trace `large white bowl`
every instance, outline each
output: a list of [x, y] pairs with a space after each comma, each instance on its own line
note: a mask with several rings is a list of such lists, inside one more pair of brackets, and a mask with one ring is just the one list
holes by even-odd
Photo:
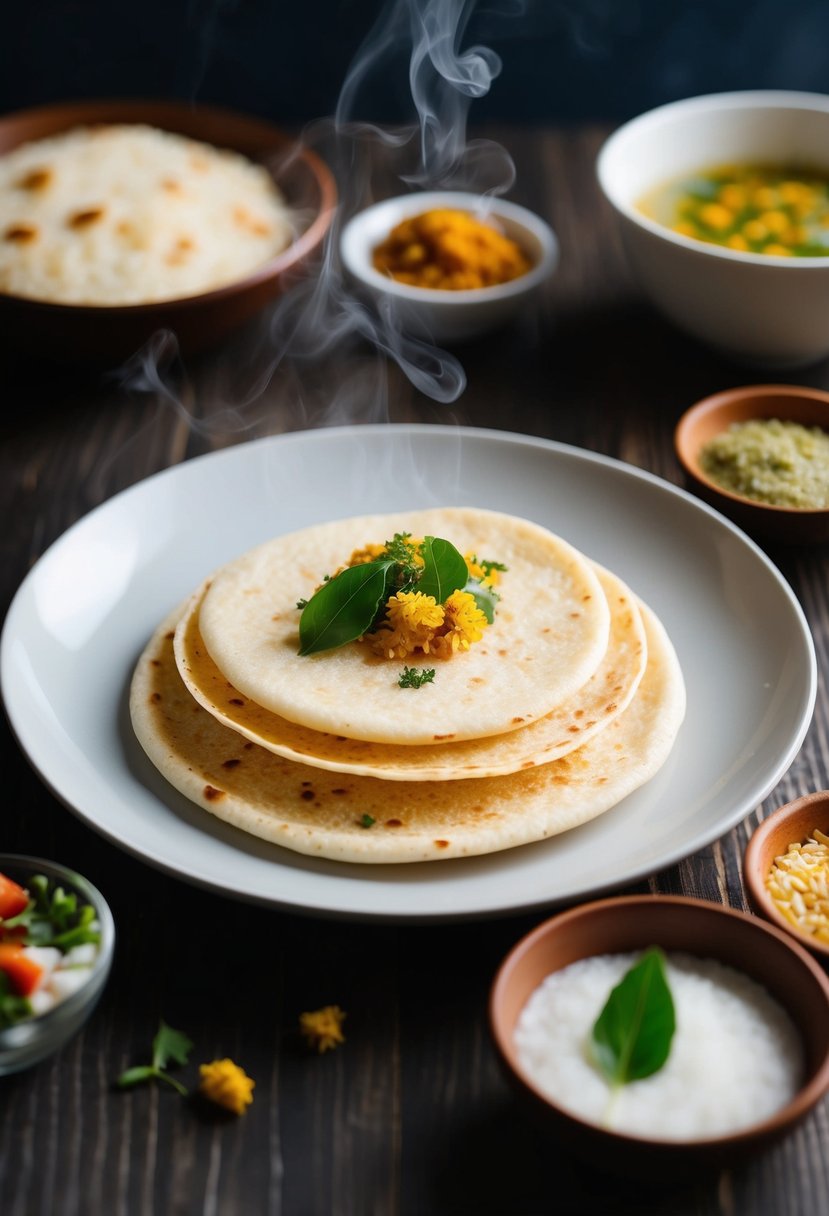
[[757, 162], [802, 165], [829, 171], [829, 96], [801, 92], [749, 91], [695, 97], [660, 107], [623, 124], [602, 146], [597, 161], [598, 183], [617, 215], [628, 257], [644, 289], [672, 322], [695, 337], [747, 364], [779, 368], [809, 364], [829, 354], [829, 257], [787, 258], [735, 251], [680, 235], [639, 212], [637, 202], [654, 187], [688, 173], [726, 163]]
[[[528, 209], [502, 199], [489, 198], [465, 191], [417, 192], [384, 200], [357, 213], [343, 228], [340, 243], [342, 261], [347, 274], [369, 294], [375, 304], [389, 311], [395, 324], [415, 336], [439, 342], [459, 342], [478, 337], [508, 322], [531, 299], [555, 268], [558, 258], [558, 242], [549, 224]], [[371, 262], [374, 249], [400, 221], [435, 208], [459, 209], [496, 222], [506, 235], [517, 242], [533, 264], [528, 272], [515, 279], [499, 285], [457, 291], [425, 288], [404, 284], [376, 270]]]

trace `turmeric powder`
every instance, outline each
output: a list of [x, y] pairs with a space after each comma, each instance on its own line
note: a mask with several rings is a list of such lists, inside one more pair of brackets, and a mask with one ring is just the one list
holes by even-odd
[[464, 211], [448, 209], [436, 209], [405, 219], [393, 228], [386, 239], [373, 250], [374, 268], [402, 283], [420, 287], [450, 290], [464, 290], [485, 287], [507, 282], [527, 272], [532, 265], [517, 243], [489, 224]]

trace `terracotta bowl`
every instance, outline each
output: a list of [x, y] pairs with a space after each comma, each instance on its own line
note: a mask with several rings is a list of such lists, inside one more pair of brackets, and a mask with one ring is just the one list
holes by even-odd
[[829, 945], [816, 940], [811, 934], [799, 931], [779, 910], [767, 892], [765, 882], [775, 858], [786, 852], [788, 845], [794, 842], [804, 842], [816, 828], [825, 834], [829, 834], [829, 789], [806, 795], [786, 804], [764, 819], [749, 840], [744, 859], [744, 881], [751, 906], [757, 913], [785, 931], [819, 957], [829, 960]]
[[817, 426], [829, 432], [829, 393], [812, 388], [783, 384], [759, 384], [727, 390], [702, 399], [683, 414], [675, 430], [674, 441], [676, 454], [692, 489], [752, 536], [784, 544], [805, 545], [829, 542], [829, 508], [810, 510], [773, 506], [756, 502], [723, 489], [710, 480], [700, 466], [699, 457], [703, 445], [734, 423], [773, 418], [796, 422], [808, 427]]
[[42, 358], [64, 361], [117, 363], [135, 351], [156, 329], [167, 328], [175, 332], [184, 353], [206, 349], [249, 320], [282, 291], [320, 245], [332, 221], [337, 198], [335, 179], [321, 159], [284, 132], [261, 119], [208, 106], [168, 101], [93, 101], [50, 105], [14, 113], [0, 119], [0, 156], [25, 142], [51, 136], [78, 125], [102, 123], [143, 123], [241, 153], [266, 165], [299, 218], [298, 235], [285, 250], [239, 281], [195, 296], [145, 304], [99, 306], [49, 303], [0, 293], [0, 340], [13, 350], [24, 350]]
[[[613, 1173], [646, 1177], [727, 1167], [781, 1139], [805, 1117], [829, 1089], [829, 981], [814, 959], [785, 933], [755, 917], [705, 901], [673, 896], [631, 896], [606, 899], [574, 908], [545, 921], [516, 944], [500, 966], [491, 989], [489, 1006], [490, 1032], [507, 1075], [550, 1134], [582, 1158]], [[693, 1141], [669, 1141], [624, 1134], [585, 1121], [548, 1098], [522, 1068], [513, 1041], [514, 1029], [524, 1004], [541, 981], [551, 973], [585, 957], [644, 949], [652, 945], [716, 960], [741, 971], [762, 985], [789, 1013], [802, 1036], [806, 1072], [796, 1096], [773, 1117], [734, 1134]]]

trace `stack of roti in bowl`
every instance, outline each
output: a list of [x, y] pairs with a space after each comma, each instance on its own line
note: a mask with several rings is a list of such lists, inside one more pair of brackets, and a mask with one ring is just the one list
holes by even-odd
[[[603, 814], [655, 775], [670, 753], [685, 713], [685, 686], [674, 648], [661, 622], [621, 579], [548, 530], [516, 516], [478, 508], [439, 508], [340, 520], [277, 537], [213, 571], [154, 633], [135, 667], [129, 706], [136, 736], [151, 760], [173, 786], [204, 810], [251, 834], [298, 852], [353, 863], [402, 863], [493, 853], [553, 836]], [[307, 599], [374, 545], [374, 554], [398, 536], [447, 540], [469, 563], [470, 573], [499, 570], [492, 619], [472, 644], [400, 656], [375, 644], [382, 631], [312, 652], [302, 644], [300, 626]]]

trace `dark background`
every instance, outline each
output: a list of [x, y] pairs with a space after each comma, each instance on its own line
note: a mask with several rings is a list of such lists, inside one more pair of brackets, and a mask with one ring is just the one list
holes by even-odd
[[[7, 111], [60, 99], [114, 96], [186, 98], [224, 104], [292, 125], [332, 114], [350, 62], [385, 6], [376, 0], [148, 0], [128, 4], [121, 0], [4, 0], [0, 5], [0, 110]], [[474, 7], [461, 46], [479, 43], [494, 49], [504, 64], [487, 95], [474, 102], [469, 121], [558, 122], [622, 120], [661, 102], [710, 91], [765, 87], [826, 91], [829, 80], [829, 4], [820, 0], [606, 0], [481, 0]], [[403, 122], [413, 116], [407, 74], [408, 46], [388, 47], [365, 78], [349, 117]], [[462, 0], [446, 0], [443, 8], [459, 10]]]

